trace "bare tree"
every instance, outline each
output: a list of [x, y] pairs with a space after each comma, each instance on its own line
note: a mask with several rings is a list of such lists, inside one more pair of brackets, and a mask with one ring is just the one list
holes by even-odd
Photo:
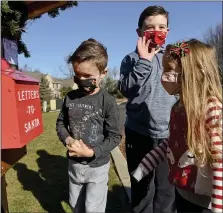
[[30, 67], [26, 64], [24, 65], [22, 66], [24, 67], [19, 67], [18, 70], [22, 72], [31, 72], [40, 73], [42, 72], [38, 69], [34, 69], [31, 67]]
[[108, 69], [108, 76], [113, 80], [119, 80], [117, 78], [119, 71], [117, 67], [113, 67], [112, 69]]
[[73, 79], [74, 73], [72, 66], [73, 65], [67, 64], [63, 66], [59, 66], [58, 68], [58, 72], [62, 74], [64, 78], [65, 77], [67, 79]]
[[29, 67], [26, 63], [23, 67], [19, 67], [19, 71], [32, 72], [33, 71], [31, 67]]
[[216, 49], [216, 51], [218, 59], [219, 67], [223, 70], [222, 53], [222, 23], [220, 23], [215, 26], [216, 27], [211, 27], [209, 28], [204, 36], [204, 40], [209, 44], [214, 46]]

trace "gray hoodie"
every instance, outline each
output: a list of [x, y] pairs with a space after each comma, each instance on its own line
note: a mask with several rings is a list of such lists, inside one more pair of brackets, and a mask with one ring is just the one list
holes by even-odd
[[170, 111], [173, 105], [177, 99], [175, 96], [171, 96], [166, 92], [161, 83], [161, 75], [163, 71], [162, 62], [163, 50], [160, 50], [154, 57], [152, 61], [147, 60], [139, 57], [136, 50], [123, 58], [121, 65], [120, 72], [119, 89], [122, 93], [128, 100], [127, 107], [126, 105], [127, 115], [126, 122], [125, 126], [130, 129], [136, 132], [149, 137], [154, 138], [160, 139], [165, 138], [169, 136], [169, 128], [168, 130], [169, 123]]

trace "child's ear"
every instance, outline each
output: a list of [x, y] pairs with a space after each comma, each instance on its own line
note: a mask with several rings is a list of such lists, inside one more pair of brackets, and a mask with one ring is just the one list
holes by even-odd
[[166, 38], [168, 36], [170, 29], [171, 28], [167, 28]]
[[101, 73], [100, 78], [103, 79], [104, 79], [107, 74], [108, 70], [107, 66], [104, 71]]
[[136, 30], [138, 37], [141, 37], [142, 35], [141, 31], [138, 27]]
[[106, 67], [104, 71], [104, 74], [107, 75], [108, 69], [108, 67]]

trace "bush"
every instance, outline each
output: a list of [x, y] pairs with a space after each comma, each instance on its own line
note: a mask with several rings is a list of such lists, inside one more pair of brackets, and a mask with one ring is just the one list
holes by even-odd
[[102, 88], [106, 90], [109, 94], [113, 95], [117, 93], [117, 80], [113, 80], [111, 77], [107, 77], [107, 78], [103, 80], [102, 84]]
[[46, 112], [49, 112], [51, 109], [50, 105], [50, 101], [47, 101], [47, 105]]
[[49, 112], [50, 111], [50, 107], [47, 107], [46, 112]]
[[120, 99], [125, 98], [123, 94], [118, 90], [117, 91], [117, 98]]

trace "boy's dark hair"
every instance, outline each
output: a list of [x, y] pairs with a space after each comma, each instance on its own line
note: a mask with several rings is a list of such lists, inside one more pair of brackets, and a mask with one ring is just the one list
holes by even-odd
[[141, 29], [142, 29], [143, 24], [145, 19], [150, 16], [163, 15], [167, 18], [167, 24], [168, 26], [169, 18], [169, 14], [163, 7], [155, 5], [156, 6], [150, 6], [145, 9], [141, 14], [139, 18], [138, 24], [138, 28]]
[[100, 72], [103, 72], [107, 66], [108, 61], [108, 57], [107, 50], [103, 45], [94, 39], [92, 38], [82, 42], [81, 44], [75, 51], [68, 59], [67, 61], [68, 63], [77, 64], [81, 63], [85, 61], [92, 61], [96, 65]]

